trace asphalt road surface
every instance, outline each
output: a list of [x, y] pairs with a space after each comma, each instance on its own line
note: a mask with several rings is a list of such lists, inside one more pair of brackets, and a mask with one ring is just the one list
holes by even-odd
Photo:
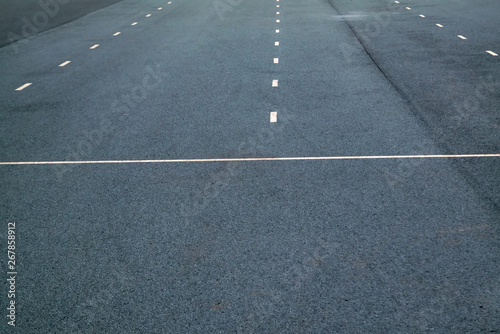
[[500, 41], [498, 33], [499, 1], [415, 0], [307, 0], [124, 0], [0, 49], [0, 217], [2, 333], [494, 333], [500, 331], [499, 173]]

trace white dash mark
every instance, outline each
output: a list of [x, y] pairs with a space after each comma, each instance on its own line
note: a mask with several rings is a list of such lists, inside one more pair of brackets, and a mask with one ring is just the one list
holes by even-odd
[[173, 2], [169, 2], [166, 4], [171, 4]]
[[276, 41], [274, 45], [277, 46], [279, 46], [279, 41]]
[[278, 8], [281, 6], [277, 5], [275, 6]]
[[121, 32], [117, 32], [112, 35], [115, 36], [122, 34], [121, 33]]
[[280, 15], [280, 12], [276, 12], [277, 15]]
[[100, 46], [98, 45], [100, 44], [96, 44], [92, 46], [91, 45], [90, 49], [94, 49]]
[[492, 51], [488, 50], [486, 50], [487, 53], [493, 56], [498, 56], [498, 54]]
[[159, 7], [158, 10], [159, 11], [163, 9], [162, 7]]
[[63, 67], [69, 64], [70, 63], [72, 62], [70, 61], [66, 61], [62, 63], [58, 66], [61, 67]]
[[144, 16], [148, 18], [151, 17], [152, 14], [147, 14], [148, 15]]
[[272, 87], [278, 87], [278, 80], [272, 80]]
[[270, 122], [273, 123], [277, 122], [277, 113], [275, 110], [274, 112], [270, 112]]
[[419, 15], [421, 18], [425, 18], [425, 16], [421, 14]]
[[134, 22], [130, 25], [134, 26], [137, 25], [138, 22]]
[[443, 26], [444, 25], [438, 24], [436, 24], [436, 26], [442, 28]]
[[466, 40], [467, 38], [465, 36], [461, 35], [457, 35], [457, 37], [459, 37], [461, 39]]
[[397, 1], [393, 1], [398, 4], [401, 2]]
[[280, 23], [280, 20], [278, 19], [277, 18], [276, 23]]
[[21, 86], [14, 90], [19, 91], [20, 91], [26, 88], [31, 85], [33, 84], [31, 83], [27, 83]]
[[278, 34], [279, 33], [279, 29], [276, 29], [276, 33]]
[[273, 59], [274, 63], [275, 64], [279, 63], [279, 58], [275, 58]]
[[410, 7], [406, 7], [407, 10], [411, 10], [411, 8]]

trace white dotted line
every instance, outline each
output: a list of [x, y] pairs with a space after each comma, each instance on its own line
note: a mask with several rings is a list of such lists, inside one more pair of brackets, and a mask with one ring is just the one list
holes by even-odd
[[[486, 50], [486, 54], [487, 53], [493, 56], [498, 56], [498, 54], [490, 50]], [[467, 37], [466, 37], [462, 35], [457, 35], [457, 37], [463, 40], [467, 40]], [[440, 28], [444, 28], [443, 24], [437, 23], [435, 25]], [[419, 14], [419, 17], [423, 18], [427, 17], [425, 15], [421, 14]], [[394, 3], [399, 4], [400, 4], [400, 1], [395, 0]], [[411, 10], [411, 7], [404, 7], [408, 10]]]
[[[28, 87], [32, 85], [34, 83], [27, 83], [15, 89], [15, 91], [21, 91]], [[72, 62], [68, 60], [58, 65], [60, 67], [64, 67]], [[88, 49], [93, 50], [99, 47], [101, 45], [99, 44], [94, 44]], [[113, 36], [117, 36], [121, 34], [121, 33], [122, 32], [118, 31], [114, 33]], [[150, 14], [145, 15], [146, 18], [148, 18], [152, 16], [152, 14], [148, 13]], [[134, 22], [130, 25], [134, 26], [138, 24], [138, 22]], [[163, 7], [158, 7], [157, 10], [159, 11], [163, 9]], [[166, 3], [169, 5], [173, 3], [171, 2]]]

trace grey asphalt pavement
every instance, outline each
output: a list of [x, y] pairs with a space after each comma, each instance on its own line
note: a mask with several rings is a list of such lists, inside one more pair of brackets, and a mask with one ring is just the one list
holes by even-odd
[[[206, 1], [198, 0], [124, 0], [0, 49], [0, 212], [2, 267], [1, 332], [45, 333], [492, 333], [500, 331], [499, 218], [499, 107], [500, 41], [495, 33], [498, 2], [483, 0], [474, 5], [463, 1], [307, 0]], [[8, 226], [15, 222], [15, 267], [8, 269]], [[8, 324], [9, 304], [15, 301], [15, 327]], [[15, 297], [8, 296], [12, 284], [6, 280], [15, 275]]]

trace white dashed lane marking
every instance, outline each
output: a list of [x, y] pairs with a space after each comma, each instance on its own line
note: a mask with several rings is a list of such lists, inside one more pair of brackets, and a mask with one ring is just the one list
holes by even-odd
[[70, 63], [72, 62], [70, 61], [66, 61], [62, 63], [58, 66], [61, 67], [63, 67], [69, 64]]
[[425, 18], [425, 16], [421, 14], [419, 15], [421, 18]]
[[277, 113], [275, 110], [274, 112], [270, 112], [270, 122], [273, 123], [277, 122]]
[[100, 46], [98, 45], [100, 44], [96, 44], [92, 46], [91, 45], [90, 49], [95, 49]]
[[163, 9], [162, 7], [159, 7], [158, 10], [159, 11]]
[[113, 34], [113, 36], [117, 36], [121, 34], [121, 32], [117, 32]]
[[26, 88], [31, 85], [33, 84], [31, 83], [27, 83], [15, 89], [16, 91], [20, 91]]
[[134, 26], [138, 24], [138, 22], [134, 22], [130, 25]]
[[461, 35], [458, 35], [456, 36], [463, 40], [466, 40], [467, 38], [465, 36]]
[[277, 35], [279, 33], [279, 29], [276, 29], [275, 33], [276, 31]]
[[498, 56], [498, 54], [490, 50], [486, 50], [487, 53], [493, 56]]
[[272, 87], [278, 87], [278, 80], [272, 80]]
[[148, 15], [144, 16], [148, 18], [151, 17], [152, 14], [147, 14]]
[[281, 12], [276, 12], [277, 15], [281, 14], [279, 13]]
[[410, 7], [406, 7], [407, 10], [411, 10], [411, 8]]
[[275, 45], [274, 43], [275, 46], [279, 46], [279, 41], [275, 41]]
[[276, 23], [280, 23], [280, 20], [278, 19], [277, 18]]
[[274, 64], [278, 64], [279, 62], [279, 58], [274, 58], [273, 60]]
[[442, 28], [443, 28], [443, 25], [442, 25], [438, 23], [437, 22], [436, 26]]

